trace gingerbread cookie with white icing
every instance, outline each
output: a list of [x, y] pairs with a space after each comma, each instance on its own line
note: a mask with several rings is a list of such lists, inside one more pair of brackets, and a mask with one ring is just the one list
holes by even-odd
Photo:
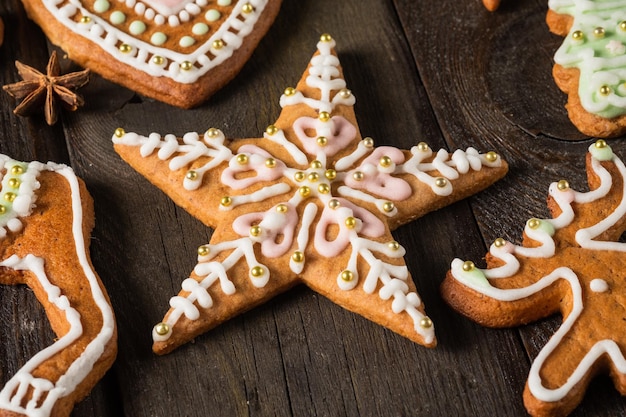
[[89, 252], [89, 236], [94, 223], [93, 203], [84, 184], [69, 167], [52, 163], [19, 162], [0, 154], [1, 201], [0, 206], [0, 284], [16, 285], [25, 284], [30, 288], [45, 310], [51, 326], [57, 337], [52, 344], [37, 354], [12, 376], [0, 391], [0, 416], [68, 417], [76, 403], [85, 397], [111, 366], [117, 354], [117, 335], [115, 319], [108, 296], [91, 263]]
[[241, 69], [273, 22], [282, 0], [64, 0], [22, 0], [30, 18], [37, 22], [51, 41], [66, 51], [70, 59], [112, 81], [144, 95], [181, 108], [190, 108], [198, 105], [233, 78]]
[[626, 166], [602, 139], [589, 147], [587, 158], [587, 173], [590, 192], [574, 191], [565, 179], [550, 185], [548, 203], [552, 219], [530, 219], [525, 226], [523, 243], [519, 246], [500, 238], [492, 244], [486, 257], [487, 269], [481, 269], [470, 261], [454, 260], [441, 288], [444, 299], [456, 310], [485, 326], [502, 327], [522, 325], [559, 312], [563, 315], [563, 324], [543, 348], [533, 362], [524, 392], [524, 404], [532, 416], [566, 415], [579, 404], [591, 379], [598, 373], [608, 373], [620, 393], [626, 392], [626, 331], [624, 319], [626, 312], [624, 273], [626, 266], [626, 244], [618, 241], [626, 228], [626, 198], [625, 191]]
[[323, 35], [317, 46], [318, 50], [297, 86], [287, 88], [279, 101], [283, 109], [277, 121], [266, 129], [262, 138], [228, 141], [220, 130], [212, 128], [203, 134], [187, 133], [182, 138], [154, 133], [146, 137], [118, 129], [113, 137], [115, 149], [128, 163], [171, 197], [174, 201], [214, 230], [210, 243], [199, 247], [197, 264], [189, 278], [183, 281], [180, 293], [171, 299], [169, 311], [153, 331], [155, 353], [166, 353], [226, 320], [259, 304], [299, 283], [303, 283], [338, 304], [421, 344], [432, 347], [436, 344], [433, 324], [427, 316], [403, 257], [406, 250], [391, 236], [391, 230], [420, 216], [484, 189], [507, 173], [507, 164], [495, 152], [481, 153], [471, 148], [450, 153], [445, 150], [433, 151], [423, 142], [407, 151], [388, 146], [375, 147], [372, 138], [362, 138], [354, 114], [355, 96], [347, 89], [331, 36]]
[[554, 56], [553, 75], [559, 88], [569, 96], [566, 106], [570, 120], [584, 134], [595, 137], [608, 138], [619, 136], [626, 132], [626, 0], [620, 0], [616, 2], [576, 0], [550, 0], [547, 22], [551, 32], [566, 37]]

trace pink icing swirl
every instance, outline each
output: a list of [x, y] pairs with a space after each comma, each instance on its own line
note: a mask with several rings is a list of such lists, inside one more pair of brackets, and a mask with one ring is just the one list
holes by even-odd
[[[326, 155], [330, 157], [334, 155], [341, 150], [348, 146], [355, 137], [357, 132], [356, 129], [348, 120], [341, 116], [335, 116], [327, 121], [322, 121], [317, 118], [305, 117], [301, 117], [296, 120], [293, 125], [293, 129], [296, 135], [301, 142], [306, 153], [315, 156], [321, 151]], [[326, 145], [320, 146], [316, 140], [320, 137], [325, 137], [327, 141]], [[316, 133], [312, 136], [308, 135], [312, 131]]]

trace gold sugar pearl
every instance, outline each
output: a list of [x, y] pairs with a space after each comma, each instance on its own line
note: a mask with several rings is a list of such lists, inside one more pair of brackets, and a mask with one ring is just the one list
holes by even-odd
[[197, 252], [199, 256], [205, 256], [209, 255], [210, 251], [210, 250], [209, 246], [205, 245], [201, 245], [200, 247], [199, 245]]
[[0, 206], [0, 214], [4, 214], [6, 211], [7, 210], [5, 206], [1, 205]]
[[315, 169], [321, 169], [322, 167], [322, 163], [320, 161], [316, 160], [315, 160], [310, 163], [310, 168]]
[[330, 34], [325, 33], [320, 36], [320, 41], [323, 42], [331, 42], [332, 40], [332, 38]]
[[620, 30], [625, 31], [626, 31], [626, 21], [621, 21], [619, 24], [619, 26]]
[[275, 168], [276, 166], [276, 160], [273, 158], [267, 158], [265, 162], [265, 166], [268, 168]]
[[357, 171], [353, 173], [352, 176], [355, 181], [361, 181], [365, 178], [365, 174], [364, 173], [360, 171]]
[[304, 172], [299, 171], [294, 174], [294, 180], [297, 182], [301, 182], [305, 179], [306, 175]]
[[162, 56], [156, 55], [152, 57], [152, 63], [154, 63], [156, 65], [160, 66], [164, 64], [165, 60]]
[[318, 117], [320, 121], [325, 122], [329, 121], [331, 117], [329, 113], [325, 111], [321, 111], [323, 112], [320, 112]]
[[338, 94], [343, 98], [346, 99], [351, 97], [352, 95], [351, 91], [348, 89], [344, 88], [340, 90], [339, 90]]
[[347, 270], [343, 270], [341, 274], [341, 279], [346, 282], [349, 282], [353, 280], [354, 279], [354, 275], [352, 271]]
[[606, 33], [605, 29], [602, 27], [596, 27], [593, 32], [594, 36], [597, 38], [604, 38], [604, 37]]
[[496, 238], [494, 242], [495, 247], [500, 248], [506, 245], [506, 240], [502, 238]]
[[603, 96], [607, 96], [611, 94], [611, 89], [610, 87], [606, 85], [602, 85], [599, 90], [599, 94]]
[[121, 138], [122, 137], [125, 135], [125, 130], [122, 128], [117, 128], [114, 133], [115, 137]]
[[260, 226], [256, 225], [250, 228], [250, 235], [254, 237], [256, 237], [260, 236], [262, 232], [262, 228]]
[[395, 210], [395, 204], [392, 202], [388, 201], [384, 203], [382, 207], [384, 212], [389, 213]]
[[126, 53], [130, 53], [132, 51], [132, 47], [130, 45], [123, 43], [118, 47], [119, 51], [126, 54]]
[[193, 68], [193, 64], [189, 61], [183, 61], [180, 66], [181, 69], [185, 71], [188, 71], [192, 69]]
[[242, 6], [242, 12], [246, 14], [249, 14], [253, 12], [254, 11], [254, 7], [249, 3], [247, 3]]
[[287, 87], [284, 91], [284, 95], [289, 96], [291, 96], [295, 94], [296, 93], [296, 89], [292, 87]]
[[299, 194], [303, 197], [308, 197], [311, 193], [311, 189], [307, 186], [303, 186], [299, 188]]
[[400, 244], [396, 241], [392, 241], [387, 244], [387, 245], [390, 250], [395, 251], [399, 250], [400, 248]]
[[198, 173], [196, 172], [197, 171], [191, 170], [187, 172], [185, 176], [186, 179], [194, 181], [198, 178]]
[[247, 155], [243, 154], [239, 154], [236, 158], [238, 164], [242, 165], [246, 165], [248, 163], [249, 159]]
[[299, 263], [303, 262], [304, 260], [304, 254], [300, 251], [296, 251], [292, 254], [291, 258], [294, 262]]
[[25, 171], [23, 167], [19, 165], [14, 165], [11, 169], [11, 173], [14, 175], [20, 175], [24, 173]]
[[277, 133], [278, 132], [278, 128], [274, 125], [270, 125], [266, 128], [265, 132], [269, 135], [271, 136]]
[[373, 138], [369, 137], [367, 137], [362, 140], [363, 144], [366, 148], [373, 148], [374, 146], [374, 142]]
[[256, 266], [252, 268], [250, 272], [253, 277], [257, 278], [263, 276], [265, 272], [262, 266]]
[[441, 188], [446, 187], [446, 186], [448, 183], [448, 181], [443, 177], [439, 177], [435, 179], [435, 186]]
[[420, 320], [420, 326], [425, 329], [431, 328], [433, 325], [432, 321], [429, 317], [425, 316]]
[[227, 207], [231, 205], [232, 203], [232, 198], [228, 196], [225, 196], [221, 198], [220, 204], [225, 207]]
[[386, 168], [391, 166], [393, 162], [391, 158], [388, 156], [384, 156], [380, 159], [379, 163], [382, 167]]
[[541, 222], [541, 220], [535, 218], [531, 218], [533, 219], [528, 220], [527, 224], [530, 229], [536, 229], [540, 226]]
[[419, 144], [418, 142], [417, 149], [421, 152], [425, 152], [429, 150], [429, 145], [424, 142], [420, 142]]
[[319, 181], [319, 174], [316, 172], [311, 172], [308, 176], [308, 180], [311, 182], [315, 182]]
[[353, 229], [355, 228], [357, 224], [357, 219], [351, 216], [346, 218], [344, 223], [348, 229]]
[[335, 199], [331, 199], [328, 204], [329, 208], [334, 209], [332, 210], [339, 208], [341, 204], [339, 200]]
[[328, 144], [328, 140], [326, 137], [322, 136], [321, 136], [316, 139], [316, 144], [317, 142], [318, 146], [323, 147], [327, 145]]
[[498, 155], [497, 153], [493, 151], [490, 151], [485, 154], [485, 159], [489, 162], [493, 163], [494, 162], [498, 159]]
[[17, 189], [21, 185], [21, 181], [19, 179], [15, 178], [10, 178], [8, 181], [8, 185], [10, 188]]
[[596, 148], [601, 149], [607, 147], [607, 144], [605, 140], [601, 139], [600, 139], [596, 141], [594, 145]]
[[168, 334], [170, 330], [170, 326], [168, 324], [161, 322], [162, 323], [158, 323], [154, 328], [155, 331], [158, 335], [163, 336], [164, 336]]
[[92, 19], [91, 18], [90, 16], [82, 16], [80, 20], [80, 23], [87, 24], [85, 23], [90, 23]]
[[578, 29], [571, 34], [573, 40], [578, 41], [582, 41], [584, 38], [584, 33]]
[[557, 184], [557, 189], [561, 191], [569, 190], [570, 186], [567, 180], [559, 180]]
[[215, 138], [219, 136], [219, 130], [216, 128], [209, 128], [206, 133], [206, 137], [207, 136], [211, 138]]
[[222, 49], [224, 47], [224, 43], [221, 39], [217, 39], [213, 41], [212, 44], [213, 49], [218, 50]]
[[475, 268], [475, 264], [471, 261], [465, 261], [462, 267], [463, 271], [467, 272], [471, 271]]
[[329, 184], [323, 183], [318, 186], [318, 192], [322, 194], [328, 194], [330, 191], [330, 186], [328, 185]]
[[8, 192], [4, 194], [4, 199], [9, 202], [13, 202], [15, 200], [16, 196], [16, 194], [11, 192]]
[[335, 179], [337, 174], [335, 170], [333, 169], [327, 169], [324, 174], [327, 179], [329, 180], [333, 180]]
[[282, 203], [276, 206], [276, 211], [280, 213], [285, 213], [288, 211], [288, 207], [286, 204]]

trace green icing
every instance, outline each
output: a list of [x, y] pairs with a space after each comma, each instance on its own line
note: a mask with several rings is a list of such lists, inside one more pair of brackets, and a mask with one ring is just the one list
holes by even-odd
[[598, 147], [594, 144], [589, 147], [589, 150], [593, 158], [600, 161], [609, 161], [613, 159], [613, 152], [610, 146], [606, 145], [602, 147]]
[[129, 29], [130, 33], [134, 35], [138, 35], [144, 33], [146, 29], [146, 26], [144, 22], [140, 21], [134, 21], [130, 24]]
[[[565, 67], [574, 67], [580, 70], [579, 88], [578, 93], [584, 108], [589, 112], [605, 118], [611, 118], [626, 114], [626, 31], [621, 29], [620, 23], [626, 20], [626, 0], [597, 0], [593, 2], [581, 0], [558, 0], [550, 3], [551, 9], [558, 13], [571, 15], [574, 19], [570, 32], [554, 55], [555, 62]], [[577, 39], [573, 36], [574, 32], [583, 34], [582, 39]], [[594, 33], [598, 27], [603, 29], [603, 34]]]
[[94, 10], [99, 13], [103, 13], [109, 10], [110, 6], [110, 4], [108, 0], [96, 0], [94, 3]]
[[115, 11], [111, 13], [110, 18], [111, 23], [118, 25], [119, 24], [123, 23], [126, 19], [126, 17], [124, 13], [120, 11]]
[[461, 269], [462, 278], [467, 282], [472, 282], [475, 286], [486, 287], [491, 287], [491, 285], [486, 278], [483, 272], [479, 268], [473, 267], [470, 271], [466, 271]]
[[151, 40], [151, 43], [158, 46], [163, 44], [167, 41], [167, 37], [164, 33], [160, 32], [155, 32], [151, 37], [150, 42]]
[[532, 219], [528, 221], [537, 220], [539, 221], [539, 225], [533, 230], [538, 230], [543, 232], [547, 234], [552, 237], [555, 233], [555, 229], [553, 225], [548, 221], [536, 219]]

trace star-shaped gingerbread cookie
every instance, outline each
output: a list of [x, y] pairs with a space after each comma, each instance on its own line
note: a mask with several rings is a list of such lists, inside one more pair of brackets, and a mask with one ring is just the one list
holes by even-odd
[[387, 146], [375, 147], [372, 138], [362, 138], [357, 126], [354, 110], [355, 96], [347, 89], [331, 37], [324, 34], [317, 45], [318, 50], [297, 86], [285, 90], [279, 102], [283, 109], [277, 121], [266, 129], [262, 137], [227, 141], [221, 131], [212, 128], [202, 135], [189, 132], [181, 138], [153, 133], [146, 137], [118, 129], [113, 137], [116, 151], [130, 164], [190, 213], [215, 230], [209, 243], [198, 248], [198, 263], [188, 279], [183, 281], [181, 292], [170, 300], [170, 310], [153, 331], [155, 353], [166, 353], [224, 321], [263, 302], [297, 284], [303, 283], [338, 304], [421, 344], [435, 346], [434, 328], [423, 307], [403, 258], [406, 250], [392, 238], [391, 231], [400, 225], [485, 188], [507, 172], [507, 164], [494, 152], [481, 154], [474, 149], [434, 152], [423, 142], [406, 151]]
[[532, 364], [524, 393], [524, 402], [529, 413], [535, 416], [567, 415], [579, 404], [591, 379], [598, 373], [609, 373], [618, 391], [626, 393], [626, 304], [624, 278], [626, 266], [626, 244], [618, 241], [626, 228], [626, 209], [625, 188], [626, 166], [602, 139], [589, 147], [587, 158], [587, 173], [590, 192], [577, 192], [564, 180], [550, 184], [548, 203], [552, 219], [531, 219], [525, 224], [523, 244], [519, 246], [499, 238], [491, 246], [486, 258], [488, 269], [480, 269], [471, 261], [454, 260], [441, 289], [442, 295], [451, 306], [470, 318], [486, 326], [497, 327], [522, 325], [558, 312], [563, 315], [563, 324], [539, 353]]

